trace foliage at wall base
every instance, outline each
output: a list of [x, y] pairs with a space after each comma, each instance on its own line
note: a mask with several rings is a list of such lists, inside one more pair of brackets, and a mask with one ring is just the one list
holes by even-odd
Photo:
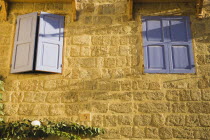
[[[54, 123], [50, 121], [44, 121], [37, 125], [35, 124], [34, 126], [34, 121], [28, 120], [22, 120], [24, 121], [19, 121], [6, 123], [2, 121], [1, 123], [0, 121], [0, 139], [5, 140], [11, 139], [14, 138], [18, 139], [29, 138], [38, 138], [42, 139], [46, 138], [50, 136], [54, 136], [65, 137], [71, 140], [77, 140], [83, 138], [85, 138], [94, 137], [104, 133], [103, 129], [92, 127], [87, 127], [82, 125], [71, 123], [73, 124], [67, 124], [63, 122], [55, 123]], [[38, 122], [40, 121], [35, 121]]]

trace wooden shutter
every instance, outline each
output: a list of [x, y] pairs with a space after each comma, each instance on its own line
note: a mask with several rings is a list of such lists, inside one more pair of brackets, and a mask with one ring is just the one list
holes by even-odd
[[163, 20], [158, 17], [143, 17], [143, 30], [144, 50], [144, 60], [145, 72], [148, 73], [167, 73], [169, 72], [168, 47], [166, 43], [165, 45], [165, 38], [164, 38], [167, 31], [165, 27], [167, 23]]
[[143, 29], [144, 51], [144, 56], [145, 72], [148, 73], [194, 73], [195, 71], [193, 52], [190, 28], [190, 22], [189, 17], [178, 16], [172, 17], [164, 17], [153, 16], [149, 17], [143, 17]]
[[39, 71], [51, 72], [60, 73], [62, 72], [62, 57], [63, 49], [64, 23], [64, 16], [56, 15], [43, 12], [41, 12], [40, 19], [39, 29], [38, 40], [37, 53], [36, 66], [36, 70]]
[[170, 26], [169, 31], [170, 39], [169, 46], [170, 64], [170, 72], [173, 73], [195, 73], [194, 59], [193, 54], [192, 44], [190, 28], [190, 22], [189, 17], [174, 17], [169, 20]]
[[33, 69], [34, 61], [34, 57], [35, 41], [36, 35], [37, 17], [37, 13], [29, 13], [31, 14], [22, 15], [17, 17], [16, 33], [15, 37], [13, 53], [11, 71], [11, 73], [25, 72], [34, 70]]

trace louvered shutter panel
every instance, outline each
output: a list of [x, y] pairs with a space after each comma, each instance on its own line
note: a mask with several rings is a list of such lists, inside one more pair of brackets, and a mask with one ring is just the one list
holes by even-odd
[[51, 72], [60, 73], [62, 72], [62, 57], [63, 49], [64, 23], [64, 16], [56, 15], [43, 12], [41, 12], [40, 19], [39, 29], [38, 40], [37, 53], [36, 66], [36, 70], [39, 71]]
[[34, 57], [35, 41], [36, 35], [37, 17], [37, 13], [29, 13], [31, 14], [22, 15], [17, 17], [16, 33], [15, 37], [13, 53], [11, 69], [11, 73], [15, 73], [31, 71], [33, 70], [34, 61]]
[[158, 17], [143, 17], [142, 21], [143, 23], [143, 31], [144, 51], [144, 62], [145, 72], [148, 73], [167, 73], [169, 72], [168, 47], [166, 43], [165, 42], [164, 43], [165, 39], [164, 37], [167, 31], [167, 22], [163, 20]]
[[169, 47], [170, 63], [170, 73], [195, 73], [195, 69], [193, 53], [191, 35], [190, 26], [190, 22], [189, 17], [173, 17], [172, 19], [171, 17], [169, 21], [170, 25], [169, 31], [170, 39]]

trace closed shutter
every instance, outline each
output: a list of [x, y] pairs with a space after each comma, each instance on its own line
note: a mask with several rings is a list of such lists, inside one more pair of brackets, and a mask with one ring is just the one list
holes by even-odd
[[143, 17], [143, 30], [144, 50], [144, 60], [145, 72], [148, 73], [167, 73], [169, 72], [168, 47], [166, 43], [163, 41], [165, 41], [165, 37], [164, 37], [167, 31], [165, 27], [167, 23], [163, 20], [157, 17]]
[[16, 32], [14, 44], [13, 55], [12, 60], [11, 73], [15, 73], [31, 71], [33, 70], [34, 61], [34, 57], [35, 41], [36, 35], [37, 17], [37, 13], [31, 13], [29, 14], [18, 16], [17, 21]]
[[190, 21], [188, 17], [179, 16], [173, 17], [161, 17], [155, 16], [157, 17], [150, 16], [152, 17], [143, 17], [143, 29], [144, 51], [144, 56], [145, 72], [148, 73], [194, 73], [195, 71], [193, 52], [190, 28]]
[[63, 49], [64, 23], [64, 16], [56, 15], [43, 12], [41, 12], [40, 19], [39, 29], [38, 40], [37, 53], [36, 66], [36, 70], [39, 71], [51, 72], [60, 73], [62, 72], [62, 57]]
[[194, 59], [193, 54], [192, 44], [190, 28], [190, 21], [188, 17], [178, 17], [176, 18], [172, 18], [169, 20], [170, 26], [169, 34], [170, 36], [169, 50], [170, 58], [170, 72], [173, 73], [195, 73]]

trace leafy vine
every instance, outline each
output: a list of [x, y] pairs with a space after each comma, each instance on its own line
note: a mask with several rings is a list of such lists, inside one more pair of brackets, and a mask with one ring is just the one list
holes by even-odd
[[69, 124], [63, 123], [65, 122], [54, 123], [50, 121], [46, 121], [40, 122], [41, 121], [22, 120], [24, 121], [19, 121], [6, 123], [2, 121], [1, 123], [0, 121], [0, 138], [3, 140], [9, 140], [13, 138], [19, 139], [30, 138], [36, 138], [43, 139], [48, 137], [51, 136], [65, 137], [71, 140], [78, 140], [82, 138], [88, 138], [97, 136], [104, 133], [104, 130], [99, 128], [93, 127], [89, 127], [73, 123]]

